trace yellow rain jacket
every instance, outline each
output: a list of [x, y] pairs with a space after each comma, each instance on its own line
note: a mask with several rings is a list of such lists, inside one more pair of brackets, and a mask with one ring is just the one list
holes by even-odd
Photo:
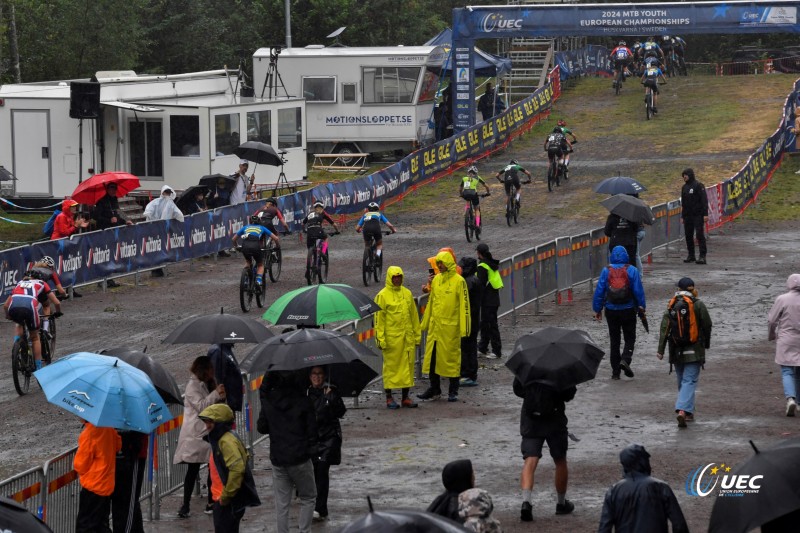
[[375, 302], [382, 308], [373, 316], [378, 347], [383, 351], [383, 380], [385, 389], [414, 387], [415, 346], [419, 344], [421, 336], [419, 314], [411, 291], [403, 286], [397, 287], [393, 285], [392, 278], [397, 275], [403, 276], [403, 270], [397, 266], [390, 266], [386, 273], [386, 286], [375, 296]]
[[430, 294], [421, 325], [423, 331], [427, 331], [426, 349], [423, 365], [423, 373], [430, 373], [430, 366], [434, 345], [436, 345], [436, 360], [435, 373], [442, 377], [459, 377], [461, 365], [461, 337], [470, 336], [470, 309], [467, 284], [463, 277], [457, 273], [455, 260], [449, 252], [440, 252], [436, 257], [436, 262], [440, 261], [447, 267], [447, 271], [437, 274], [432, 281]]

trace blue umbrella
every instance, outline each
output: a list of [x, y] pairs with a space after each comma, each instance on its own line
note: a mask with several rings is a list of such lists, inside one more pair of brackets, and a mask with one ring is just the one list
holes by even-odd
[[140, 370], [116, 358], [87, 352], [80, 352], [66, 356], [34, 373], [48, 400], [98, 427], [112, 427], [118, 429], [149, 433], [165, 422], [171, 420], [172, 416], [148, 376]]

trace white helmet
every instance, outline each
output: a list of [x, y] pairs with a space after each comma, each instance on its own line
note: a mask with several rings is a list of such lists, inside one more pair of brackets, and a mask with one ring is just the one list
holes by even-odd
[[50, 268], [55, 268], [55, 263], [53, 259], [49, 256], [45, 256], [41, 258], [39, 262], [45, 265]]

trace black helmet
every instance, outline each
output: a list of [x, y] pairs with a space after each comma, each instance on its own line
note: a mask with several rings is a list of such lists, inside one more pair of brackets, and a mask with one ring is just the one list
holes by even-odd
[[553, 133], [563, 133], [561, 128], [557, 126], [553, 129]]
[[33, 269], [26, 272], [25, 273], [25, 277], [27, 277], [35, 279], [42, 280], [43, 276], [41, 272], [37, 270]]
[[254, 214], [249, 217], [249, 222], [252, 224], [260, 224], [261, 222], [261, 220], [258, 214]]
[[510, 160], [510, 164], [512, 165], [516, 165], [518, 164], [516, 160], [515, 159], [511, 159], [513, 160]]
[[277, 199], [274, 197], [270, 197], [266, 199], [266, 203], [268, 204], [272, 204], [276, 206], [277, 206]]

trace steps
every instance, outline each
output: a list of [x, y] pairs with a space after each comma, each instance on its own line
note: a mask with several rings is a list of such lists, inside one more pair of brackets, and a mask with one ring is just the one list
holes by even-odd
[[126, 196], [118, 199], [119, 211], [123, 218], [135, 224], [136, 223], [146, 221], [143, 213], [144, 209], [137, 201], [134, 197]]

